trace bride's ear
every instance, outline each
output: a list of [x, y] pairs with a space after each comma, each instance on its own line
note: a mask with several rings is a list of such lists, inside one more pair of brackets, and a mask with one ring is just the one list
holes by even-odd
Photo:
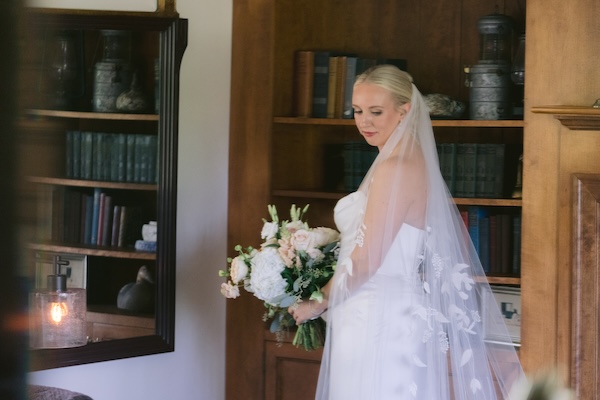
[[411, 103], [406, 103], [401, 106], [400, 107], [400, 108], [403, 112], [404, 115], [408, 114], [411, 108]]

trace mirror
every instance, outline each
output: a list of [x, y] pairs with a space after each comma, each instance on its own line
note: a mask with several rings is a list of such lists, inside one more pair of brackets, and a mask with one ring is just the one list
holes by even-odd
[[[109, 13], [28, 8], [25, 12], [21, 32], [19, 91], [18, 156], [19, 235], [22, 249], [21, 270], [30, 283], [30, 292], [45, 290], [45, 276], [54, 270], [53, 259], [57, 255], [70, 263], [59, 267], [69, 286], [86, 289], [86, 345], [65, 348], [34, 348], [30, 350], [30, 371], [174, 351], [177, 159], [179, 67], [187, 42], [187, 21], [171, 16], [137, 13]], [[136, 283], [141, 267], [150, 281], [151, 306], [141, 308], [117, 301], [125, 289]], [[156, 239], [141, 234], [144, 225], [156, 225]], [[120, 40], [126, 36], [124, 47], [114, 43], [116, 31]], [[42, 325], [32, 320], [30, 334]]]

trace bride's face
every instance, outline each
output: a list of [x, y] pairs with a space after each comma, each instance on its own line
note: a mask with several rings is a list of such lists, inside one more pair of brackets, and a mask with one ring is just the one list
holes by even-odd
[[379, 86], [367, 83], [361, 83], [354, 86], [352, 99], [356, 126], [369, 145], [376, 146], [381, 150], [407, 111], [408, 105], [397, 107], [391, 94], [389, 91]]

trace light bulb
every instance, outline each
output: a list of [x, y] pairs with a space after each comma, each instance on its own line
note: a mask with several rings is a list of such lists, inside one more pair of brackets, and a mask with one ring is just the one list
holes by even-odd
[[57, 325], [62, 322], [63, 318], [67, 317], [69, 313], [67, 304], [63, 302], [52, 302], [50, 308], [50, 313], [51, 321]]

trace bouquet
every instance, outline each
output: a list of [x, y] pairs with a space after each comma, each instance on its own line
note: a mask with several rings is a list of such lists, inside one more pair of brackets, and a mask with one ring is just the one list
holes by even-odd
[[[268, 210], [272, 221], [265, 221], [260, 236], [264, 240], [259, 249], [237, 245], [235, 249], [239, 254], [233, 258], [228, 258], [229, 269], [219, 271], [220, 276], [227, 278], [227, 282], [221, 284], [221, 293], [227, 298], [237, 298], [240, 294], [240, 286], [264, 302], [266, 309], [263, 320], [272, 320], [270, 331], [276, 333], [279, 342], [283, 337], [283, 333], [290, 327], [295, 325], [294, 319], [288, 312], [288, 307], [305, 299], [322, 301], [321, 289], [333, 275], [339, 251], [338, 246], [339, 234], [336, 230], [324, 227], [311, 228], [303, 221], [308, 205], [301, 209], [292, 204], [290, 212], [290, 220], [279, 221], [275, 205], [269, 205]], [[323, 346], [325, 337], [325, 321], [319, 317], [299, 325], [292, 343], [297, 347], [303, 346], [306, 350], [313, 350]]]

